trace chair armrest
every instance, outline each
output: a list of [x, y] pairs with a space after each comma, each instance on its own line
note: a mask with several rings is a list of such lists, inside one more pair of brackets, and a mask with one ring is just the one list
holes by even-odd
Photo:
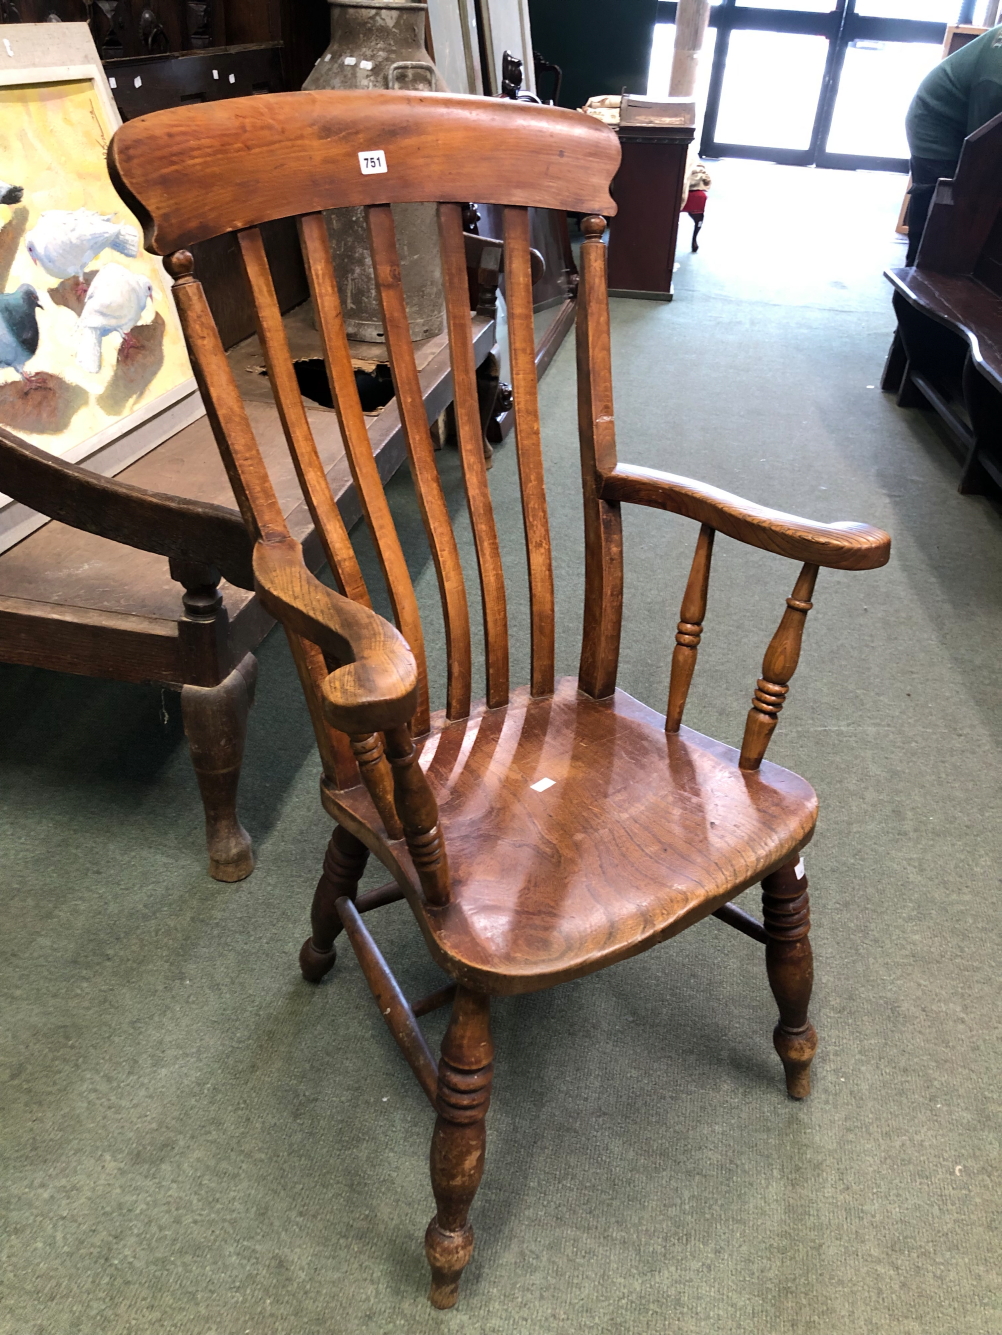
[[890, 556], [890, 536], [864, 523], [841, 521], [831, 524], [818, 523], [766, 508], [700, 482], [644, 467], [618, 464], [613, 472], [599, 474], [599, 496], [606, 501], [635, 503], [673, 512], [695, 520], [744, 543], [800, 561], [838, 569], [861, 570], [885, 566]]
[[318, 645], [329, 665], [337, 663], [323, 685], [323, 712], [331, 725], [353, 737], [399, 727], [409, 723], [417, 706], [418, 677], [416, 661], [402, 634], [372, 610], [337, 593], [316, 579], [304, 565], [300, 544], [286, 534], [268, 533], [255, 546], [253, 559], [256, 591], [264, 607], [288, 629]]
[[239, 513], [226, 507], [156, 492], [104, 477], [89, 470], [57, 458], [0, 427], [0, 492], [62, 523], [129, 546], [179, 560], [212, 567], [236, 587], [253, 590], [252, 542]]

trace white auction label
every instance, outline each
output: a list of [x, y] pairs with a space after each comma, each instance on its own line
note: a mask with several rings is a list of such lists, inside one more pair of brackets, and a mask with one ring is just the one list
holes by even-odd
[[358, 155], [362, 175], [385, 173], [388, 171], [384, 150], [376, 150], [375, 151], [361, 152]]

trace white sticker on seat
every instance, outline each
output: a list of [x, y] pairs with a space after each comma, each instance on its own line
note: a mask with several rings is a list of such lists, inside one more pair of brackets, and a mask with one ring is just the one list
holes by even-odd
[[362, 175], [385, 173], [388, 171], [384, 150], [379, 150], [360, 152], [358, 156]]
[[538, 792], [543, 792], [555, 785], [555, 780], [548, 778], [544, 778], [529, 786], [531, 789]]

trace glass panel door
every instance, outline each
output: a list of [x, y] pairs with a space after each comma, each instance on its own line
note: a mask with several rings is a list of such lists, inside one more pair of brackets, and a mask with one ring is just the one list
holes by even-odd
[[715, 137], [720, 144], [740, 144], [801, 151], [809, 150], [828, 54], [829, 42], [822, 36], [747, 30], [732, 32], [717, 114]]
[[941, 59], [941, 46], [934, 44], [867, 41], [861, 40], [852, 43], [846, 50], [826, 144], [826, 154], [865, 156], [903, 159], [909, 156], [904, 124], [906, 111], [922, 78]]

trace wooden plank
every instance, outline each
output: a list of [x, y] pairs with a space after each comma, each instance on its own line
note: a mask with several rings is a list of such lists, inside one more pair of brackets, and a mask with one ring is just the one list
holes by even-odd
[[499, 707], [507, 703], [509, 694], [508, 626], [504, 579], [493, 509], [488, 484], [478, 400], [461, 205], [448, 203], [439, 205], [439, 235], [452, 367], [456, 429], [480, 578], [486, 653], [486, 695], [489, 708]]
[[0, 640], [3, 662], [130, 682], [162, 682], [179, 687], [186, 681], [182, 671], [177, 624], [153, 618], [78, 607], [69, 607], [0, 595]]
[[461, 563], [438, 472], [415, 360], [401, 278], [391, 207], [377, 205], [366, 210], [374, 271], [379, 291], [391, 368], [416, 494], [437, 575], [443, 611], [447, 658], [447, 713], [450, 718], [466, 717], [470, 708], [472, 666], [468, 607]]
[[253, 228], [237, 234], [245, 273], [253, 297], [259, 336], [282, 425], [304, 496], [328, 562], [340, 591], [355, 601], [371, 607], [371, 602], [345, 525], [332, 495], [307, 418], [303, 400], [293, 365], [260, 231]]
[[508, 207], [504, 212], [505, 261], [509, 348], [514, 400], [516, 444], [529, 578], [531, 634], [531, 685], [534, 696], [552, 693], [554, 680], [554, 595], [551, 548], [545, 491], [536, 376], [528, 209]]

